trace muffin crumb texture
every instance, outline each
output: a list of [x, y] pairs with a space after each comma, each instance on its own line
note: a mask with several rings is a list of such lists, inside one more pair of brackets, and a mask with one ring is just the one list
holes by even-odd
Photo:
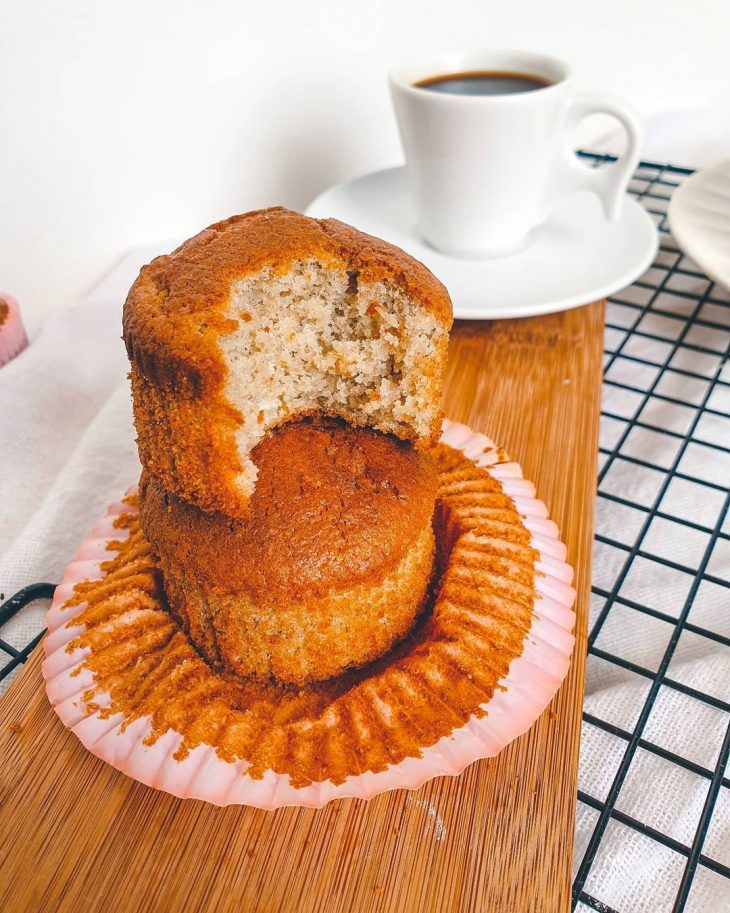
[[441, 403], [452, 311], [447, 291], [424, 266], [399, 249], [333, 220], [314, 220], [281, 208], [239, 215], [208, 228], [173, 252], [144, 267], [129, 293], [124, 310], [124, 338], [130, 360], [134, 413], [141, 462], [169, 491], [207, 511], [219, 511], [234, 517], [244, 516], [257, 479], [252, 450], [271, 428], [310, 414], [339, 417], [356, 427], [369, 426], [425, 449], [438, 440], [442, 416]]
[[244, 419], [235, 436], [243, 469], [238, 484], [244, 496], [252, 494], [257, 470], [249, 454], [268, 429], [294, 418], [312, 414], [339, 416], [354, 426], [367, 425], [404, 439], [430, 440], [440, 396], [437, 386], [441, 378], [433, 359], [444, 334], [443, 326], [399, 288], [388, 282], [359, 282], [357, 272], [331, 268], [314, 259], [296, 261], [287, 273], [279, 274], [270, 268], [233, 283], [226, 317], [237, 324], [235, 331], [221, 336], [220, 342], [227, 368], [225, 395]]

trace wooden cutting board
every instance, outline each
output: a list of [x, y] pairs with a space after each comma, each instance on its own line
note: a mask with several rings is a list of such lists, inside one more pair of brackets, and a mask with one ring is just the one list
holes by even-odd
[[0, 711], [0, 847], [0, 911], [37, 911], [268, 911], [303, 913], [345, 911], [559, 913], [569, 910], [570, 886], [593, 521], [603, 329], [602, 302], [565, 313], [520, 321], [457, 323], [453, 335], [446, 404], [446, 414], [494, 437], [523, 467], [562, 530], [577, 577], [577, 646], [566, 684], [535, 726], [495, 759], [472, 764], [459, 778], [438, 778], [415, 792], [395, 791], [369, 801], [341, 800], [320, 810], [290, 809], [268, 812], [238, 807], [220, 809], [192, 800], [182, 801], [137, 784], [96, 759], [61, 725], [44, 697], [38, 649], [4, 699]]

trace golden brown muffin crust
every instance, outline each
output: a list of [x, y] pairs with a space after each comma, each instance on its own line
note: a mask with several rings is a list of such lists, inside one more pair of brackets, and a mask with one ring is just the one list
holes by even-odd
[[[130, 530], [129, 538], [110, 544], [110, 559], [102, 565], [103, 579], [76, 585], [67, 605], [82, 604], [73, 622], [80, 630], [67, 649], [84, 648], [83, 666], [94, 675], [94, 685], [82, 697], [89, 711], [105, 715], [124, 714], [125, 723], [150, 716], [153, 740], [172, 730], [183, 737], [174, 758], [182, 759], [200, 744], [212, 746], [225, 761], [245, 760], [249, 776], [260, 779], [268, 770], [290, 775], [294, 787], [330, 779], [335, 783], [368, 771], [376, 772], [414, 756], [469, 720], [489, 712], [486, 706], [515, 658], [522, 653], [533, 617], [537, 552], [512, 500], [502, 491], [501, 483], [456, 451], [440, 444], [434, 454], [439, 473], [439, 507], [435, 526], [444, 574], [433, 606], [404, 642], [375, 663], [326, 682], [301, 687], [216, 673], [199, 657], [169, 611], [161, 587], [158, 562], [141, 531], [135, 509], [136, 498], [129, 498], [130, 513], [120, 516], [114, 525]], [[96, 692], [110, 695], [98, 704]]]
[[335, 220], [316, 220], [278, 206], [235, 216], [210, 226], [168, 255], [158, 257], [142, 269], [127, 298], [124, 309], [124, 338], [130, 357], [143, 372], [155, 372], [154, 357], [161, 357], [172, 371], [195, 368], [201, 383], [215, 382], [222, 367], [219, 353], [210, 345], [220, 333], [235, 329], [235, 323], [225, 317], [232, 282], [257, 272], [266, 266], [285, 273], [294, 260], [315, 258], [327, 265], [356, 272], [365, 281], [387, 280], [399, 286], [449, 329], [452, 321], [451, 301], [445, 288], [427, 268], [400, 249]]
[[[238, 489], [238, 477], [243, 468], [234, 435], [245, 419], [225, 396], [227, 369], [219, 341], [221, 335], [235, 330], [238, 322], [226, 316], [232, 282], [267, 268], [286, 273], [294, 260], [315, 258], [326, 266], [350, 271], [365, 280], [384, 280], [402, 289], [437, 318], [448, 332], [452, 321], [451, 303], [446, 289], [423, 265], [395, 247], [334, 220], [314, 220], [279, 207], [231, 217], [204, 230], [169, 255], [158, 257], [142, 270], [124, 303], [123, 334], [130, 361], [135, 423], [141, 463], [168, 488], [207, 511], [220, 510], [232, 516], [245, 516], [248, 501]], [[447, 334], [438, 340], [434, 355], [444, 365], [447, 357]], [[441, 416], [435, 413], [430, 442], [438, 439]], [[429, 441], [417, 441], [417, 446], [426, 446]]]
[[360, 583], [377, 582], [403, 558], [433, 514], [437, 482], [432, 457], [395, 438], [367, 428], [353, 428], [338, 420], [307, 419], [285, 424], [267, 435], [252, 452], [259, 473], [248, 516], [238, 520], [219, 513], [206, 513], [171, 494], [150, 474], [144, 473], [140, 486], [141, 520], [147, 536], [158, 552], [189, 568], [191, 575], [232, 593], [243, 588], [253, 594], [318, 595]]

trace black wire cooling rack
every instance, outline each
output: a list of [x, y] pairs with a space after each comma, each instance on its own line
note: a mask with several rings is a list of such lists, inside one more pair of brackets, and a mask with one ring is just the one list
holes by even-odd
[[[730, 790], [730, 780], [725, 775], [730, 753], [730, 679], [720, 691], [711, 693], [673, 674], [672, 661], [684, 636], [704, 638], [718, 648], [730, 650], [730, 637], [710, 625], [692, 622], [692, 610], [702, 586], [720, 587], [730, 603], [730, 581], [714, 572], [713, 555], [730, 547], [728, 516], [730, 466], [730, 373], [727, 362], [730, 345], [730, 296], [715, 286], [676, 246], [666, 225], [666, 208], [672, 192], [691, 170], [642, 161], [629, 188], [655, 219], [662, 242], [654, 265], [637, 283], [608, 300], [607, 310], [602, 421], [605, 430], [599, 455], [595, 571], [609, 549], [613, 556], [608, 577], [604, 568], [593, 590], [593, 607], [588, 644], [588, 673], [592, 663], [604, 664], [645, 682], [645, 694], [630, 728], [592, 712], [584, 712], [584, 729], [598, 730], [620, 742], [620, 760], [602, 799], [592, 794], [590, 784], [578, 790], [578, 813], [591, 816], [587, 840], [576, 852], [572, 909], [617, 913], [638, 910], [679, 913], [692, 908], [692, 885], [703, 872], [727, 880], [727, 905], [721, 909], [730, 911], [730, 864], [705, 852], [707, 833], [722, 790]], [[659, 826], [619, 808], [622, 789], [642, 751], [706, 781], [706, 795], [690, 841], [678, 839]], [[656, 876], [635, 865], [629, 901], [620, 900], [621, 910], [611, 906], [612, 892], [594, 873], [611, 826], [625, 827], [642, 835], [646, 855], [654, 847], [674, 854], [669, 877], [677, 881], [671, 902], [652, 904], [653, 886], [645, 880]], [[668, 748], [646, 726], [665, 688], [685, 696], [721, 714], [724, 733], [712, 767]], [[625, 610], [666, 626], [669, 637], [653, 669], [602, 647], [602, 632]], [[686, 576], [683, 602], [674, 614], [626, 594], [626, 584], [633, 569], [644, 570], [652, 565]], [[702, 544], [691, 566], [656, 553], [651, 533], [660, 524], [676, 524]], [[30, 603], [51, 597], [55, 586], [44, 582], [26, 587], [0, 606], [0, 629]], [[616, 468], [652, 475], [651, 495], [642, 502], [622, 496], [612, 479]], [[43, 635], [41, 630], [27, 645], [17, 649], [0, 637], [0, 681], [26, 660]], [[601, 502], [611, 503], [632, 514], [621, 534], [607, 535], [601, 523]], [[636, 439], [660, 435], [656, 461], [637, 455]], [[688, 487], [690, 501], [703, 506], [703, 511], [678, 514], [676, 505], [690, 502], [674, 497], [678, 485]], [[587, 161], [600, 167], [612, 157], [581, 153]], [[712, 472], [702, 471], [711, 455]]]
[[[678, 248], [670, 234], [665, 213], [672, 192], [692, 171], [644, 161], [629, 188], [655, 219], [660, 235], [660, 248], [653, 266], [636, 284], [608, 300], [607, 308], [602, 419], [602, 443], [600, 448], [592, 620], [588, 641], [588, 673], [593, 662], [619, 668], [646, 681], [646, 693], [630, 729], [591, 713], [584, 713], [584, 727], [594, 727], [620, 740], [619, 762], [603, 799], [579, 789], [579, 804], [592, 811], [593, 827], [582, 853], [577, 852], [573, 895], [574, 909], [617, 913], [603, 893], [600, 898], [591, 892], [591, 875], [609, 828], [616, 825], [641, 833], [645, 855], [657, 844], [676, 855], [670, 867], [677, 883], [672, 902], [653, 905], [651, 898], [661, 892], [645, 884], [623, 892], [622, 909], [685, 911], [697, 873], [709, 872], [727, 879], [724, 910], [730, 910], [730, 865], [702, 852], [721, 790], [730, 788], [726, 772], [730, 747], [730, 676], [712, 693], [673, 674], [672, 661], [684, 637], [705, 638], [720, 650], [730, 649], [730, 638], [714, 625], [694, 624], [691, 611], [702, 587], [723, 588], [725, 614], [729, 613], [729, 579], [715, 576], [713, 557], [730, 546], [728, 519], [730, 467], [730, 375], [727, 362], [730, 345], [730, 297], [710, 281]], [[616, 806], [639, 752], [647, 752], [707, 781], [708, 789], [690, 842], [685, 842]], [[721, 712], [724, 734], [712, 769], [658, 743], [662, 740], [647, 733], [647, 724], [663, 689], [677, 692]], [[627, 611], [656, 621], [645, 632], [648, 638], [661, 628], [667, 642], [653, 669], [601, 647], [601, 634], [612, 622], [629, 625]], [[662, 600], [630, 598], [626, 584], [633, 568], [650, 575], [654, 565], [682, 576], [684, 597], [672, 611], [655, 607]], [[680, 530], [696, 554], [691, 566], [662, 556], [654, 543], [670, 530]], [[621, 495], [621, 472], [645, 473], [650, 494], [641, 503]], [[600, 521], [602, 500], [623, 508], [627, 520], [620, 535], [606, 536]], [[595, 584], [599, 561], [609, 564], [611, 573], [601, 573], [601, 586]], [[641, 865], [637, 859], [633, 878], [641, 879]], [[684, 514], [690, 501], [699, 509]], [[646, 450], [654, 451], [657, 459], [647, 460]], [[599, 165], [608, 157], [589, 156]], [[632, 904], [631, 895], [644, 898]]]

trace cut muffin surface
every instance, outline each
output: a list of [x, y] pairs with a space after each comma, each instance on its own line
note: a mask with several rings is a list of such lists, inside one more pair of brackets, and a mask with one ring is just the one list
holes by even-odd
[[452, 309], [447, 292], [425, 267], [395, 247], [332, 220], [316, 221], [281, 208], [240, 215], [205, 230], [169, 256], [159, 258], [142, 270], [125, 303], [124, 336], [132, 366], [131, 377], [141, 462], [171, 491], [206, 510], [244, 516], [258, 473], [251, 452], [267, 431], [291, 419], [310, 414], [337, 416], [356, 426], [369, 426], [424, 447], [437, 440], [441, 417], [441, 395]]

